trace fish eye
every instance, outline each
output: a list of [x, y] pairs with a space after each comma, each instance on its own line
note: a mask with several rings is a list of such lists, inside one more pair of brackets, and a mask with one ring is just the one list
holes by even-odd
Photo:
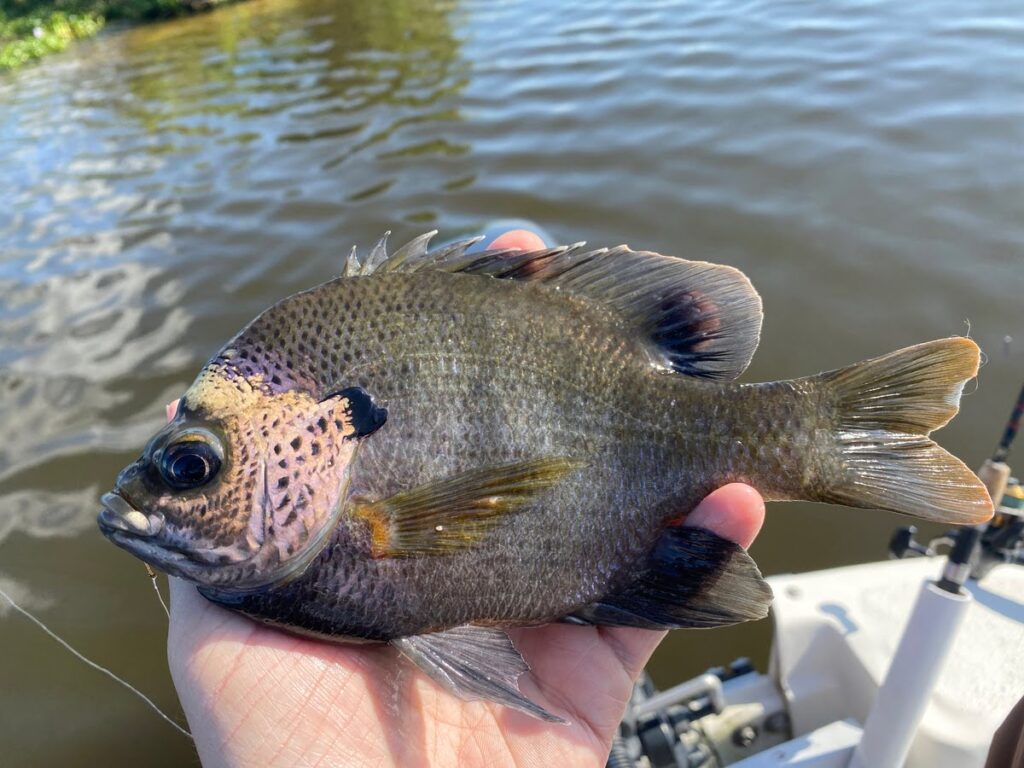
[[155, 462], [163, 479], [170, 487], [180, 490], [194, 489], [209, 483], [217, 474], [221, 468], [223, 451], [218, 440], [211, 434], [204, 431], [192, 431], [179, 436], [171, 443], [162, 449], [155, 458]]

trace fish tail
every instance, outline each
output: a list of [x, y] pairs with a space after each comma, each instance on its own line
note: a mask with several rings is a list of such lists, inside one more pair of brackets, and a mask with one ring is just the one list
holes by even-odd
[[957, 412], [964, 385], [978, 373], [980, 348], [968, 338], [954, 337], [924, 343], [808, 379], [819, 406], [831, 410], [834, 433], [828, 441], [828, 456], [819, 455], [813, 466], [805, 469], [804, 489], [810, 499], [858, 507], [880, 508], [938, 522], [957, 524], [978, 524], [992, 517], [992, 499], [974, 472], [927, 436], [947, 423]]

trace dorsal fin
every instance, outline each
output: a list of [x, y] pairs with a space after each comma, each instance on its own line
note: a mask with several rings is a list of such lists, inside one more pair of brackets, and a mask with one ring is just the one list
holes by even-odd
[[684, 374], [723, 380], [735, 378], [745, 369], [758, 344], [762, 317], [760, 297], [742, 272], [735, 268], [629, 249], [626, 245], [610, 249], [584, 250], [583, 243], [530, 252], [510, 250], [465, 253], [478, 239], [459, 242], [440, 250], [427, 251], [430, 232], [398, 250], [393, 257], [381, 256], [380, 243], [358, 273], [350, 266], [345, 275], [385, 271], [413, 272], [423, 268], [548, 284], [568, 293], [610, 306], [650, 342], [654, 358], [666, 367]]

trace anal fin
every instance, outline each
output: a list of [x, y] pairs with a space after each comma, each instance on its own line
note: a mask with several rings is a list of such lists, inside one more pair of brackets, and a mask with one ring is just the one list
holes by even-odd
[[497, 628], [466, 625], [441, 632], [395, 639], [391, 642], [407, 657], [436, 682], [464, 700], [485, 700], [495, 702], [549, 722], [566, 722], [524, 696], [517, 688], [517, 678], [530, 669], [504, 631]]
[[624, 587], [566, 617], [566, 622], [660, 629], [690, 627], [714, 627], [763, 618], [767, 614], [772, 598], [771, 589], [762, 577], [755, 563], [741, 547], [704, 529], [685, 526], [673, 526], [666, 529], [650, 553], [638, 577]]

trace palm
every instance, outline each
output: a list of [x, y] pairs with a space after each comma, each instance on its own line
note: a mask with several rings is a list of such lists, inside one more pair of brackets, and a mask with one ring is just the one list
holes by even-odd
[[512, 638], [533, 669], [521, 682], [525, 693], [569, 720], [570, 725], [551, 725], [494, 704], [461, 701], [443, 690], [384, 646], [342, 646], [297, 638], [266, 628], [205, 601], [189, 586], [178, 581], [172, 585], [172, 616], [169, 641], [171, 669], [205, 766], [325, 764], [396, 765], [462, 765], [603, 764], [635, 678], [662, 636], [660, 632], [556, 625], [515, 631]]

